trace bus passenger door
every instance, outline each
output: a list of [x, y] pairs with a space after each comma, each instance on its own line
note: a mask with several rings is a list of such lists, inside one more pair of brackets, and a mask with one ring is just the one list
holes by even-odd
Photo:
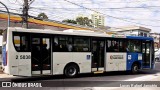
[[150, 67], [151, 65], [151, 42], [147, 41], [143, 41], [145, 42], [142, 42], [142, 52], [143, 56], [142, 63], [142, 68], [152, 68]]
[[92, 52], [92, 71], [104, 71], [104, 61], [105, 47], [104, 43], [105, 45], [104, 41], [105, 43], [105, 41], [101, 39], [92, 39], [92, 43], [91, 41], [92, 45], [91, 43], [92, 47], [92, 50], [91, 48]]
[[45, 74], [49, 75], [47, 74], [51, 74], [51, 39], [49, 37], [39, 36], [33, 36], [32, 39], [31, 45], [32, 49], [31, 54], [32, 59], [31, 57], [32, 69], [32, 75], [39, 74], [43, 75]]

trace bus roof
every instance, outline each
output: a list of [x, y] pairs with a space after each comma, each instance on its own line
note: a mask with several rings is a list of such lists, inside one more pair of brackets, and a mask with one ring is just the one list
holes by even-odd
[[133, 39], [146, 40], [153, 40], [153, 38], [152, 37], [148, 37], [138, 36], [127, 36], [125, 37], [129, 39]]
[[83, 31], [76, 31], [76, 30], [73, 32], [60, 31], [48, 29], [30, 29], [15, 27], [9, 27], [9, 30], [13, 31], [24, 32], [37, 33], [52, 34], [68, 35], [72, 35], [83, 36], [88, 36], [103, 37], [118, 38], [125, 38], [132, 39], [147, 40], [153, 40], [153, 38], [149, 37], [135, 36], [127, 36], [123, 35], [109, 34], [102, 32], [104, 33], [100, 32], [90, 32], [86, 31], [88, 32], [81, 30]]
[[89, 36], [104, 37], [112, 37], [112, 35], [100, 32], [89, 32], [83, 31], [85, 32], [81, 31], [76, 30], [78, 31], [76, 32], [72, 32], [60, 31], [48, 29], [30, 29], [15, 27], [9, 27], [9, 30], [12, 31], [22, 32], [37, 33], [52, 34], [68, 35], [72, 35], [85, 36]]

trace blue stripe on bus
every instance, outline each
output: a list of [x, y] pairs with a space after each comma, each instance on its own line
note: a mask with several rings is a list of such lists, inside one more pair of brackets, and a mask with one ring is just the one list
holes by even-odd
[[7, 65], [6, 56], [6, 46], [3, 46], [2, 51], [3, 63], [4, 67], [5, 66]]
[[136, 36], [125, 36], [129, 39], [133, 39], [146, 40], [153, 40], [153, 38], [149, 37]]
[[128, 70], [131, 70], [132, 64], [136, 61], [140, 63], [142, 67], [142, 60], [138, 60], [138, 54], [142, 54], [140, 53], [127, 53], [127, 60], [126, 58], [127, 62], [127, 63], [126, 67], [127, 65], [126, 69]]

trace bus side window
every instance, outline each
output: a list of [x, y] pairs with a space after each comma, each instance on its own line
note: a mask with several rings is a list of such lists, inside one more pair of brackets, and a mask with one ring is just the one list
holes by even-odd
[[74, 37], [74, 46], [73, 44], [74, 50], [72, 51], [79, 52], [86, 52], [90, 51], [90, 39], [85, 37]]
[[120, 43], [120, 50], [119, 48], [120, 52], [128, 52], [128, 45], [126, 40], [121, 40], [119, 41]]
[[110, 52], [118, 52], [119, 50], [119, 41], [113, 40], [107, 40], [107, 49], [106, 47], [107, 50], [105, 51]]
[[21, 36], [21, 51], [29, 51], [29, 47], [27, 46], [29, 46], [28, 41], [29, 43], [27, 36]]
[[53, 46], [53, 51], [56, 52], [71, 52], [73, 50], [72, 43], [72, 38], [68, 36], [56, 36], [54, 37]]
[[129, 40], [129, 51], [132, 52], [141, 52], [141, 41], [133, 40]]
[[14, 38], [14, 45], [16, 50], [19, 51], [20, 51], [20, 36], [14, 36], [13, 40]]
[[29, 37], [26, 35], [21, 35], [18, 33], [13, 33], [13, 43], [16, 51], [21, 52], [29, 52], [30, 51], [29, 46]]
[[115, 52], [118, 52], [119, 50], [119, 41], [113, 40], [112, 43], [112, 45], [115, 45], [113, 47]]
[[107, 40], [107, 45], [106, 43], [107, 47], [106, 49], [108, 49], [105, 51], [109, 52], [113, 52], [114, 50], [112, 43], [112, 40]]

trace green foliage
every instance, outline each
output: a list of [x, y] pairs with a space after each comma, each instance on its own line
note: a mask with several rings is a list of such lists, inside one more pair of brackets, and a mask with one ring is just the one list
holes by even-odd
[[73, 24], [77, 24], [81, 25], [88, 26], [92, 27], [92, 20], [90, 19], [87, 18], [89, 17], [77, 17], [76, 20], [67, 19], [62, 21], [63, 22], [72, 23]]
[[77, 17], [76, 20], [78, 24], [88, 26], [92, 26], [92, 20], [90, 19], [87, 18], [89, 17]]
[[74, 20], [68, 19], [64, 20], [61, 22], [73, 23], [71, 24], [76, 24], [78, 23]]
[[41, 13], [36, 17], [43, 20], [47, 20], [48, 18], [48, 17], [45, 13]]

